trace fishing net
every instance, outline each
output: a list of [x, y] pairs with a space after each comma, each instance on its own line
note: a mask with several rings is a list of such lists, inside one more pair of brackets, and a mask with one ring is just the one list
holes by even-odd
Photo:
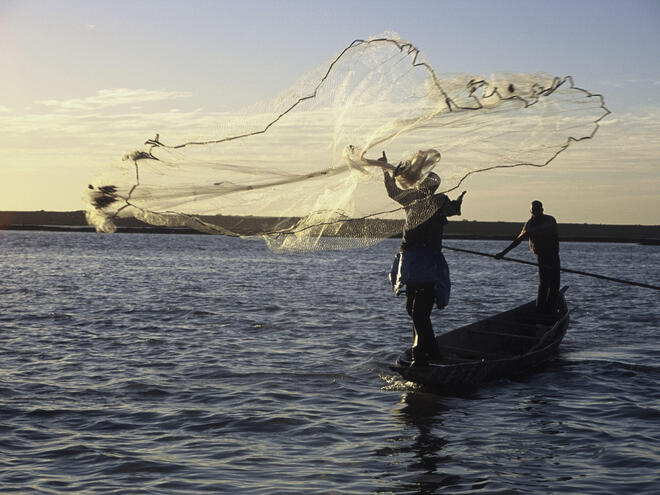
[[[191, 228], [207, 233], [240, 236], [262, 236], [272, 250], [339, 249], [370, 245], [400, 232], [403, 208], [386, 195], [382, 170], [395, 171], [399, 189], [413, 188], [432, 170], [443, 179], [439, 191], [448, 193], [461, 186], [472, 174], [505, 167], [544, 167], [574, 142], [593, 137], [607, 111], [601, 96], [576, 87], [570, 77], [557, 78], [546, 74], [499, 74], [486, 78], [472, 75], [436, 73], [414, 46], [391, 34], [354, 42], [330, 60], [306, 74], [272, 101], [258, 103], [221, 119], [209, 136], [188, 135], [186, 130], [172, 130], [148, 140], [143, 147], [128, 154], [111, 174], [90, 184], [87, 220], [100, 231], [114, 232], [118, 218], [133, 217], [153, 225]], [[378, 160], [384, 150], [388, 162]]]

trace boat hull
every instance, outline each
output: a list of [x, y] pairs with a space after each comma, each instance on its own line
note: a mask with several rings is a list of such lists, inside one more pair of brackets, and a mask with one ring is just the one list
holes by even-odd
[[444, 359], [424, 366], [411, 366], [411, 349], [407, 350], [400, 355], [392, 369], [400, 374], [404, 379], [420, 384], [449, 391], [466, 391], [494, 379], [518, 376], [533, 371], [556, 357], [560, 345], [565, 335], [569, 321], [569, 314], [563, 294], [564, 288], [561, 294], [557, 312], [550, 317], [539, 317], [534, 310], [534, 301], [472, 324], [462, 327], [436, 338]]

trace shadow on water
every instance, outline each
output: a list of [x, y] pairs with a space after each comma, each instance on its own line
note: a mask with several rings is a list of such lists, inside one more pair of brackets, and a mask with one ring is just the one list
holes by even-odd
[[403, 432], [390, 440], [398, 447], [381, 450], [378, 454], [391, 456], [393, 465], [397, 464], [397, 470], [401, 469], [401, 463], [405, 464], [405, 474], [392, 479], [392, 486], [378, 491], [380, 493], [412, 493], [422, 495], [437, 493], [441, 490], [460, 483], [460, 476], [443, 472], [443, 467], [453, 460], [444, 449], [448, 443], [447, 438], [440, 434], [444, 414], [451, 410], [441, 396], [425, 390], [408, 391], [402, 396], [401, 407], [393, 412], [395, 421], [403, 426]]
[[390, 476], [390, 484], [378, 493], [431, 495], [441, 493], [504, 493], [534, 493], [546, 480], [561, 484], [569, 482], [573, 476], [563, 473], [560, 480], [551, 478], [548, 467], [562, 450], [561, 423], [549, 411], [557, 407], [549, 383], [556, 381], [562, 367], [556, 360], [535, 372], [523, 374], [514, 379], [492, 380], [486, 387], [450, 393], [425, 387], [405, 391], [397, 408], [392, 411], [393, 422], [401, 427], [397, 435], [390, 437], [391, 448], [382, 450], [377, 454], [389, 456], [390, 471], [399, 474]]

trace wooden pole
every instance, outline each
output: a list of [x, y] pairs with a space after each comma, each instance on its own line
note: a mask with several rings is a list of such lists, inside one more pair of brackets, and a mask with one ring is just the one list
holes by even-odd
[[[620, 283], [649, 289], [660, 290], [660, 286], [658, 286], [632, 281], [606, 276], [588, 272], [564, 268], [559, 268], [563, 272], [577, 274]], [[495, 255], [476, 251], [452, 247], [443, 245], [443, 249], [461, 252], [495, 258]], [[503, 260], [529, 265], [538, 266], [538, 264], [533, 262], [507, 257], [500, 258]]]

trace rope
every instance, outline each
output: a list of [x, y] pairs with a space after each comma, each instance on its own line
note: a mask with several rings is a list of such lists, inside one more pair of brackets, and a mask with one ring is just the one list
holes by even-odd
[[[651, 289], [658, 290], [660, 291], [660, 286], [658, 286], [632, 281], [606, 276], [588, 272], [564, 268], [559, 268], [563, 272], [587, 276], [634, 286]], [[452, 247], [446, 246], [446, 245], [442, 248], [460, 252], [495, 258], [495, 255], [476, 251]], [[537, 263], [508, 257], [503, 257], [500, 259], [504, 260], [528, 265], [539, 266]]]

